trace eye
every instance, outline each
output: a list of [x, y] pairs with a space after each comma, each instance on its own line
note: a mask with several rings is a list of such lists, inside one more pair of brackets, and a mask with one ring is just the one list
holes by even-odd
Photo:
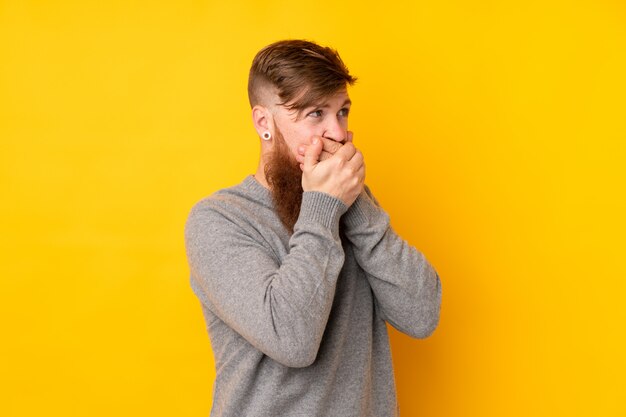
[[309, 113], [307, 116], [311, 116], [315, 118], [322, 117], [323, 113], [323, 111], [321, 110], [316, 110], [314, 111]]
[[343, 117], [347, 117], [349, 113], [350, 109], [348, 108], [343, 108], [339, 111], [339, 115]]

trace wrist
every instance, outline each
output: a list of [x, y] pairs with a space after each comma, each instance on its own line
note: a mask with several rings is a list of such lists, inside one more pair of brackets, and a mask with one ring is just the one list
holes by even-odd
[[370, 194], [365, 185], [364, 188], [343, 216], [341, 220], [343, 225], [347, 228], [350, 229], [370, 223], [382, 214], [386, 214]]

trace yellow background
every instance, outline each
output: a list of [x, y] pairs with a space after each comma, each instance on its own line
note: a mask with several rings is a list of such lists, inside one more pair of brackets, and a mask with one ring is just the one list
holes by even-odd
[[416, 341], [390, 328], [401, 416], [626, 416], [625, 276], [626, 6], [623, 1], [420, 1], [368, 3], [353, 1], [286, 2], [186, 1], [0, 1], [0, 253], [2, 340], [0, 347], [0, 416], [208, 416], [214, 367], [200, 307], [189, 286], [182, 228], [191, 204], [216, 190], [237, 183], [255, 170], [260, 145], [251, 124], [246, 92], [247, 71], [255, 52], [268, 43], [285, 38], [307, 38], [336, 48], [359, 81], [350, 91], [353, 103], [350, 126], [367, 162], [367, 183], [392, 218], [393, 228], [430, 259], [442, 277], [443, 299], [440, 325], [430, 338]]

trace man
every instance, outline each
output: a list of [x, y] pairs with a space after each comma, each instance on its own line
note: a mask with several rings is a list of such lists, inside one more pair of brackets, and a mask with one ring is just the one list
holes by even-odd
[[185, 241], [193, 291], [200, 300], [215, 359], [216, 372], [211, 416], [231, 417], [254, 416], [369, 416], [382, 417], [399, 415], [386, 322], [414, 338], [425, 338], [433, 332], [439, 321], [441, 290], [440, 277], [421, 252], [407, 244], [390, 228], [389, 217], [364, 183], [365, 171], [363, 155], [352, 143], [352, 133], [347, 130], [350, 104], [347, 87], [355, 82], [335, 50], [302, 40], [287, 40], [271, 44], [260, 51], [252, 61], [248, 89], [254, 125], [261, 142], [261, 156], [256, 173], [245, 178], [241, 183], [221, 190], [193, 205], [185, 227]]

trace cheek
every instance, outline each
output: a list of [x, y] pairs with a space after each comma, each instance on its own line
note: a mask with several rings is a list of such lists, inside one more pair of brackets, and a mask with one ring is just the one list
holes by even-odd
[[286, 139], [286, 145], [287, 149], [293, 158], [294, 158], [298, 155], [298, 151], [297, 151], [299, 146], [305, 143], [308, 143], [308, 140], [302, 140], [302, 138], [295, 135], [291, 135], [287, 141]]
[[297, 150], [300, 145], [309, 145], [310, 143], [311, 137], [316, 134], [308, 131], [308, 130], [304, 131], [300, 130], [291, 132], [291, 136], [289, 142], [288, 140], [289, 147], [293, 154], [297, 156]]
[[296, 146], [290, 144], [289, 146], [288, 144], [288, 151], [291, 157], [295, 158], [297, 154], [297, 146], [300, 146], [298, 145], [294, 145]]
[[[296, 134], [296, 142], [300, 145], [311, 145], [311, 139], [315, 136], [322, 136], [324, 132], [323, 129], [319, 128], [315, 126], [310, 126], [306, 128], [299, 130]], [[297, 146], [296, 149], [297, 151]]]
[[309, 146], [312, 136], [322, 136], [323, 132], [318, 132], [319, 128], [306, 124], [304, 120], [301, 125], [295, 126], [290, 126], [290, 128], [285, 127], [285, 131], [283, 131], [283, 136], [284, 136], [289, 149], [294, 158], [298, 155], [298, 147], [301, 145]]

